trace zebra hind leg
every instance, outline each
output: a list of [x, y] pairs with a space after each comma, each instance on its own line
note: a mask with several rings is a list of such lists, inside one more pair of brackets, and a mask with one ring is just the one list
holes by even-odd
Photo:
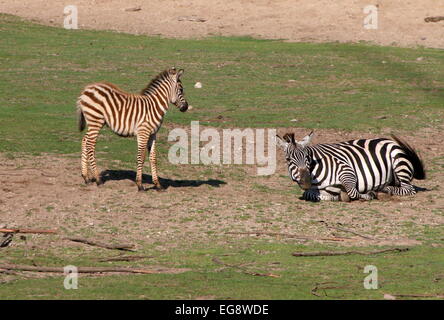
[[103, 183], [100, 177], [96, 163], [95, 152], [95, 147], [98, 135], [100, 130], [103, 125], [103, 123], [100, 124], [100, 125], [89, 128], [87, 133], [87, 137], [85, 142], [87, 154], [91, 171], [93, 175], [92, 182], [96, 182], [97, 186], [99, 186]]
[[416, 191], [414, 187], [410, 183], [402, 182], [400, 187], [396, 186], [388, 186], [383, 189], [382, 192], [390, 194], [390, 195], [401, 196], [415, 195]]
[[85, 184], [88, 184], [92, 182], [92, 180], [89, 175], [89, 159], [86, 145], [87, 139], [87, 135], [85, 135], [82, 140], [82, 144], [81, 163], [81, 175], [85, 182]]
[[140, 130], [137, 136], [138, 151], [137, 158], [137, 167], [136, 180], [136, 184], [138, 188], [138, 191], [145, 191], [145, 187], [144, 189], [142, 182], [143, 176], [143, 167], [145, 160], [147, 149], [147, 144], [149, 139], [150, 133], [145, 130]]

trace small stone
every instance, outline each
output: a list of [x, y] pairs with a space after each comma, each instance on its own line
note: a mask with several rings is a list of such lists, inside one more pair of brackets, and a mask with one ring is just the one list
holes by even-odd
[[384, 299], [389, 300], [396, 300], [396, 297], [392, 295], [388, 294], [384, 294]]
[[201, 87], [202, 89], [202, 83], [200, 82], [196, 82], [194, 86], [194, 88], [200, 89]]
[[419, 57], [415, 60], [420, 61], [424, 60], [424, 58], [423, 57]]

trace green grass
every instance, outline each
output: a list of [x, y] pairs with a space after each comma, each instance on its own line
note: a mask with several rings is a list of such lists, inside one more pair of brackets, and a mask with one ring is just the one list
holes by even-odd
[[[161, 70], [174, 65], [186, 69], [184, 80], [186, 96], [195, 109], [184, 114], [171, 109], [164, 123], [188, 125], [191, 120], [199, 120], [206, 125], [229, 127], [287, 127], [295, 125], [308, 128], [330, 128], [377, 131], [383, 128], [389, 128], [406, 130], [442, 124], [444, 89], [444, 51], [436, 49], [409, 49], [373, 46], [365, 44], [316, 44], [215, 37], [202, 40], [179, 40], [99, 31], [67, 30], [30, 23], [8, 15], [0, 15], [0, 60], [0, 150], [4, 152], [65, 153], [78, 152], [81, 134], [77, 132], [75, 102], [82, 88], [88, 83], [104, 80], [115, 83], [127, 91], [138, 92]], [[119, 139], [106, 130], [98, 142], [98, 151], [105, 152], [105, 157], [134, 163], [135, 145], [126, 139]], [[194, 89], [193, 84], [198, 81], [203, 83], [203, 89]], [[225, 121], [210, 121], [220, 114]], [[167, 148], [161, 138], [161, 150]], [[108, 149], [102, 148], [105, 139]]]
[[[77, 130], [75, 102], [82, 88], [88, 83], [104, 80], [114, 83], [131, 92], [138, 92], [160, 71], [173, 65], [186, 69], [184, 82], [187, 99], [194, 109], [186, 114], [171, 109], [164, 124], [188, 126], [191, 120], [200, 120], [203, 125], [226, 127], [282, 127], [329, 128], [378, 132], [386, 127], [395, 130], [413, 130], [442, 126], [444, 111], [444, 50], [422, 48], [408, 49], [376, 46], [364, 44], [316, 44], [215, 37], [202, 40], [180, 40], [97, 31], [67, 30], [34, 24], [9, 15], [0, 15], [0, 151], [9, 158], [44, 153], [79, 154], [81, 135]], [[156, 259], [130, 263], [135, 266], [154, 264], [191, 268], [191, 272], [175, 275], [124, 275], [80, 278], [79, 290], [63, 290], [63, 277], [18, 280], [0, 285], [0, 299], [33, 298], [94, 299], [139, 298], [159, 299], [193, 298], [210, 295], [222, 299], [318, 299], [309, 292], [318, 282], [333, 282], [331, 286], [344, 288], [319, 292], [322, 298], [382, 298], [383, 293], [442, 293], [442, 284], [433, 277], [442, 275], [444, 260], [441, 247], [419, 246], [407, 252], [372, 256], [352, 256], [317, 258], [294, 258], [290, 253], [296, 250], [337, 250], [334, 246], [302, 245], [283, 242], [269, 242], [252, 239], [238, 241], [231, 239], [224, 245], [211, 244], [158, 252], [153, 248], [142, 248], [138, 254], [156, 255]], [[69, 265], [109, 265], [97, 263], [97, 256], [109, 254], [100, 249], [86, 252], [80, 249], [53, 249], [35, 248], [29, 256], [27, 249], [14, 247], [1, 250], [9, 262], [61, 266]], [[122, 160], [118, 168], [133, 167], [136, 150], [135, 142], [115, 136], [108, 130], [104, 130], [98, 141], [99, 160]], [[230, 264], [252, 263], [246, 266], [250, 271], [278, 273], [279, 278], [259, 277], [241, 273], [232, 268], [222, 270], [210, 260], [215, 256]], [[365, 290], [362, 286], [364, 265], [378, 266], [381, 286], [380, 290]], [[167, 128], [160, 131], [160, 167], [167, 166]], [[435, 242], [442, 236], [442, 229], [426, 228], [422, 238]], [[264, 194], [272, 191], [268, 186], [256, 183], [250, 187]], [[230, 169], [234, 179], [243, 180], [244, 170]], [[197, 80], [203, 83], [203, 89], [192, 88]], [[436, 171], [443, 164], [436, 159]], [[219, 114], [224, 121], [213, 121]], [[247, 219], [240, 210], [239, 219]], [[203, 173], [208, 167], [199, 166]], [[313, 204], [313, 208], [319, 209], [319, 204]], [[264, 209], [258, 204], [258, 213]], [[53, 211], [52, 205], [44, 210]]]
[[[294, 257], [290, 254], [295, 251], [338, 250], [333, 246], [312, 245], [309, 247], [295, 244], [271, 243], [260, 240], [252, 241], [232, 241], [231, 246], [222, 247], [212, 245], [195, 247], [185, 252], [181, 250], [171, 250], [166, 253], [147, 250], [154, 258], [132, 263], [147, 268], [151, 265], [159, 264], [192, 269], [192, 271], [175, 275], [119, 275], [95, 277], [80, 275], [78, 290], [65, 290], [63, 286], [64, 277], [60, 275], [42, 279], [17, 280], [0, 286], [0, 299], [193, 299], [204, 296], [219, 299], [382, 299], [384, 293], [397, 294], [442, 294], [442, 275], [444, 259], [441, 248], [416, 247], [407, 252], [362, 256], [358, 255], [327, 257]], [[63, 266], [70, 264], [79, 266], [94, 265], [104, 266], [117, 265], [131, 265], [124, 262], [98, 263], [96, 258], [106, 255], [101, 248], [84, 255], [77, 250], [65, 251], [66, 258], [41, 250], [35, 251], [32, 261], [41, 265]], [[378, 290], [368, 290], [364, 288], [363, 283], [365, 276], [364, 269], [365, 265], [375, 265], [378, 270]], [[249, 272], [278, 275], [278, 277], [263, 277], [244, 273], [235, 268], [221, 266], [212, 262], [214, 257], [227, 264], [240, 265]], [[15, 251], [14, 259], [20, 263], [31, 264], [30, 258], [22, 258], [25, 252]], [[310, 293], [317, 283], [321, 287], [335, 287], [330, 289], [316, 291], [319, 297]], [[358, 248], [357, 250], [373, 250], [374, 248]]]

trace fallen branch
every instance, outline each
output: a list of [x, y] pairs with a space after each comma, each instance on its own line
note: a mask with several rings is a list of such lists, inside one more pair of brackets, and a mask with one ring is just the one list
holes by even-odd
[[207, 19], [198, 17], [193, 15], [194, 16], [182, 16], [177, 18], [178, 21], [182, 21], [199, 22], [203, 22], [207, 21]]
[[114, 257], [101, 259], [97, 260], [100, 262], [108, 262], [125, 261], [133, 261], [150, 258], [152, 258], [155, 256], [116, 256], [118, 257]]
[[[77, 270], [78, 273], [127, 273], [150, 274], [157, 274], [178, 273], [182, 273], [190, 270], [188, 269], [164, 269], [160, 268], [151, 270], [125, 267], [78, 267]], [[37, 272], [56, 273], [64, 273], [64, 267], [56, 267], [34, 266], [20, 265], [8, 264], [6, 265], [0, 265], [0, 269], [6, 270], [21, 271]]]
[[142, 10], [141, 6], [136, 6], [138, 7], [133, 7], [124, 9], [124, 11], [131, 12], [141, 11]]
[[214, 263], [228, 267], [237, 269], [243, 272], [243, 273], [255, 276], [263, 276], [277, 278], [281, 276], [277, 275], [270, 273], [264, 273], [252, 272], [248, 270], [247, 269], [237, 265], [228, 264], [223, 262], [219, 259], [216, 257], [215, 256], [212, 260]]
[[444, 293], [440, 294], [389, 294], [390, 296], [404, 298], [444, 298]]
[[305, 240], [313, 240], [332, 241], [340, 241], [357, 240], [355, 239], [350, 238], [328, 237], [316, 237], [303, 235], [299, 235], [283, 233], [271, 232], [254, 231], [252, 232], [226, 232], [226, 234], [230, 234], [249, 235], [261, 235], [280, 236], [289, 238], [293, 238]]
[[108, 249], [122, 250], [129, 251], [134, 251], [132, 250], [135, 246], [131, 244], [109, 244], [95, 241], [87, 239], [76, 237], [65, 237], [64, 240], [67, 240], [75, 242], [83, 243], [88, 245], [100, 247]]
[[334, 230], [350, 233], [354, 235], [358, 236], [364, 239], [370, 240], [374, 240], [375, 239], [371, 237], [366, 235], [363, 235], [355, 231], [341, 227], [337, 226], [330, 225], [330, 224], [324, 221], [318, 221], [324, 224], [329, 228], [336, 229]]
[[325, 296], [328, 296], [325, 290], [334, 289], [345, 289], [351, 287], [349, 286], [321, 286], [324, 285], [329, 284], [333, 284], [336, 282], [326, 282], [322, 283], [316, 283], [314, 287], [311, 290], [311, 294], [316, 296], [319, 297], [322, 295], [318, 294], [318, 290], [323, 290]]
[[309, 252], [296, 252], [292, 253], [292, 255], [297, 257], [304, 256], [329, 256], [350, 255], [371, 255], [384, 253], [391, 252], [404, 252], [409, 250], [409, 248], [392, 248], [388, 249], [372, 251], [364, 252], [366, 251], [335, 251], [337, 252], [331, 251]]
[[428, 23], [429, 22], [440, 22], [438, 21], [444, 20], [444, 16], [433, 16], [431, 17], [427, 17], [423, 20], [426, 20], [424, 21]]
[[57, 232], [58, 231], [52, 230], [42, 230], [24, 229], [0, 229], [0, 233], [24, 233], [43, 234], [56, 234]]

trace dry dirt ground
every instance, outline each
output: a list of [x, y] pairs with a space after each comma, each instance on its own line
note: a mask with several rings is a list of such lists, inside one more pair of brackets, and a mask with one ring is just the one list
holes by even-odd
[[[227, 232], [261, 231], [303, 235], [311, 237], [345, 237], [354, 239], [337, 243], [343, 245], [412, 245], [421, 243], [429, 227], [444, 225], [444, 195], [442, 191], [444, 180], [441, 153], [441, 134], [438, 130], [424, 129], [412, 136], [403, 137], [418, 149], [429, 169], [428, 180], [414, 182], [417, 186], [430, 190], [419, 192], [416, 196], [364, 202], [340, 203], [310, 203], [298, 199], [297, 187], [288, 178], [282, 155], [278, 153], [278, 168], [274, 176], [258, 177], [254, 166], [218, 166], [214, 167], [183, 165], [170, 169], [160, 170], [161, 181], [168, 189], [164, 192], [154, 191], [138, 192], [134, 182], [134, 172], [117, 163], [105, 163], [98, 158], [99, 169], [113, 169], [103, 172], [105, 183], [101, 188], [94, 185], [85, 186], [80, 175], [79, 154], [61, 156], [47, 155], [38, 156], [0, 155], [0, 225], [11, 228], [57, 229], [61, 235], [77, 235], [110, 242], [117, 241], [131, 242], [139, 246], [153, 245], [159, 249], [190, 245], [197, 243], [223, 243], [230, 237], [235, 239], [246, 235], [226, 235]], [[329, 142], [347, 140], [358, 137], [373, 137], [371, 135], [328, 130], [317, 130], [316, 142]], [[34, 235], [32, 245], [59, 246], [62, 238]], [[374, 239], [370, 240], [336, 228], [344, 228]], [[152, 179], [146, 165], [144, 179], [147, 184]], [[296, 129], [296, 136], [303, 136], [306, 130]], [[299, 241], [284, 236], [278, 241]], [[272, 240], [276, 237], [262, 237]]]
[[[311, 0], [169, 0], [150, 1], [136, 0], [120, 1], [116, 0], [0, 0], [0, 12], [12, 14], [31, 19], [50, 25], [62, 26], [64, 17], [63, 8], [68, 5], [78, 6], [79, 28], [113, 30], [131, 33], [185, 38], [218, 35], [250, 36], [271, 39], [286, 39], [290, 41], [319, 42], [329, 42], [334, 41], [347, 42], [368, 41], [384, 45], [417, 46], [444, 48], [444, 21], [425, 23], [424, 18], [431, 16], [444, 16], [444, 2], [440, 0], [378, 0], [374, 1], [364, 0]], [[378, 30], [368, 30], [363, 27], [365, 17], [364, 8], [369, 5], [378, 5]], [[138, 11], [125, 10], [139, 7]]]

